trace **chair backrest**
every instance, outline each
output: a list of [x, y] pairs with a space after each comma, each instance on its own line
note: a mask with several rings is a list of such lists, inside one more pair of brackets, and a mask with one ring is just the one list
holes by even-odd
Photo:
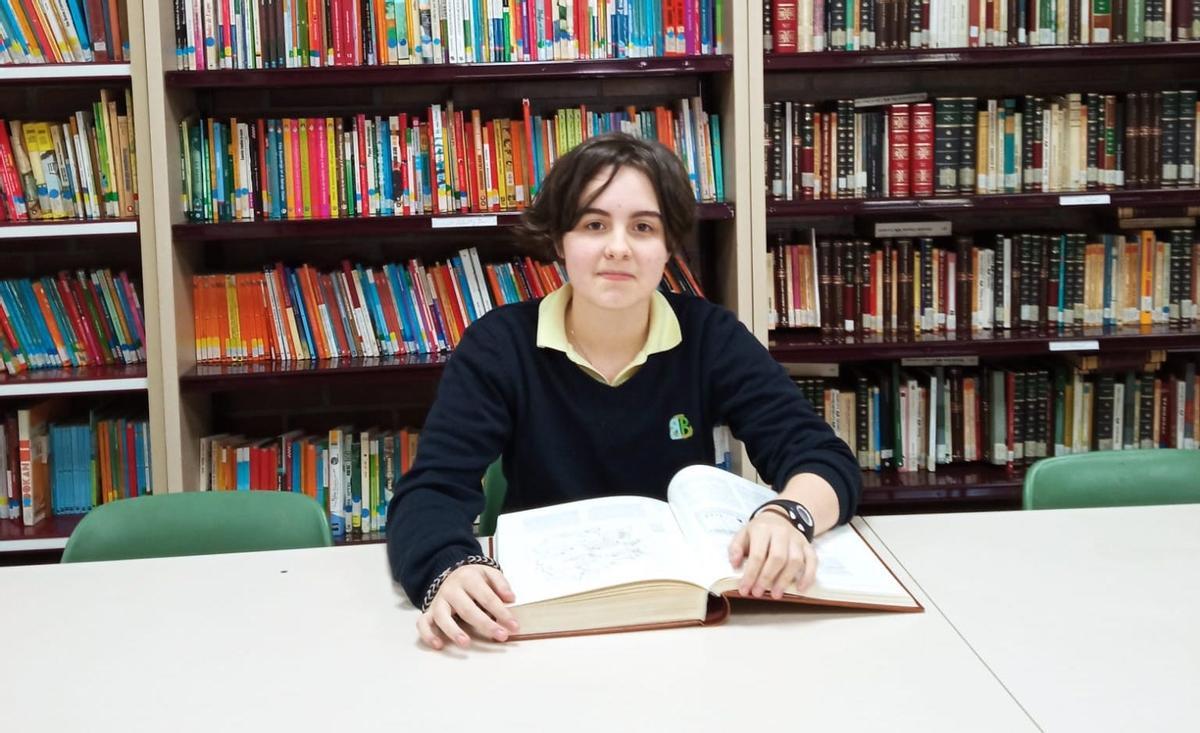
[[1023, 487], [1023, 504], [1025, 509], [1043, 509], [1193, 503], [1200, 503], [1200, 450], [1150, 449], [1095, 452], [1042, 459], [1034, 464], [1026, 474]]
[[125, 499], [96, 507], [88, 513], [72, 533], [63, 554], [62, 562], [83, 562], [331, 546], [332, 540], [327, 519], [319, 504], [308, 496], [301, 494], [261, 491], [247, 492], [186, 492]]
[[507, 488], [507, 481], [503, 472], [501, 459], [497, 459], [488, 468], [483, 479], [483, 489], [485, 497], [485, 507], [480, 516], [478, 532], [480, 536], [489, 536], [494, 534], [497, 520], [503, 506]]

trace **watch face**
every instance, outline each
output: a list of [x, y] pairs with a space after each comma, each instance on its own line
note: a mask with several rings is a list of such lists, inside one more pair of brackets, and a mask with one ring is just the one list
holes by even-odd
[[803, 505], [797, 504], [794, 507], [796, 513], [801, 521], [810, 527], [814, 525], [814, 521], [808, 510]]

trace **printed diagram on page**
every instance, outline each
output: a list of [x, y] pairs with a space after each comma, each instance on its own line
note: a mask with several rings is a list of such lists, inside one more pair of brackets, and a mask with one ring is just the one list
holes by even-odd
[[619, 526], [603, 525], [547, 536], [541, 546], [537, 562], [539, 572], [562, 581], [577, 581], [589, 576], [595, 576], [609, 569], [638, 563], [649, 554], [644, 536]]

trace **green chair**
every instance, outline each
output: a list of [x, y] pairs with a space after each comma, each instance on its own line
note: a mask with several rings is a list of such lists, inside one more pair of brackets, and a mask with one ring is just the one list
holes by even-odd
[[63, 563], [115, 560], [331, 546], [332, 540], [327, 519], [318, 502], [303, 494], [260, 491], [238, 492], [187, 492], [125, 499], [97, 507], [88, 513], [70, 536], [62, 557]]
[[485, 497], [485, 507], [479, 518], [479, 527], [478, 532], [480, 536], [491, 536], [495, 531], [497, 518], [502, 510], [507, 489], [507, 481], [503, 472], [501, 459], [497, 459], [488, 468], [483, 479], [483, 489]]
[[1095, 452], [1042, 459], [1035, 463], [1026, 474], [1023, 487], [1023, 505], [1025, 509], [1043, 509], [1200, 503], [1200, 450], [1151, 449]]

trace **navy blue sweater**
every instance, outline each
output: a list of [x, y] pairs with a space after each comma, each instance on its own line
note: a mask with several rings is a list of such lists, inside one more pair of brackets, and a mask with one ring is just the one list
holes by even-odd
[[[396, 484], [387, 519], [388, 553], [392, 574], [416, 604], [429, 584], [446, 568], [479, 549], [471, 525], [485, 504], [480, 481], [488, 465], [501, 455], [507, 480], [506, 511], [609, 495], [641, 495], [665, 499], [668, 482], [681, 467], [714, 462], [713, 426], [725, 423], [744, 444], [757, 471], [779, 491], [796, 473], [815, 473], [838, 492], [841, 523], [854, 515], [860, 491], [860, 469], [849, 449], [807, 403], [781, 367], [730, 311], [693, 296], [666, 296], [679, 321], [682, 340], [673, 350], [650, 355], [638, 372], [616, 388], [593, 379], [558, 350], [536, 347], [539, 300], [494, 309], [468, 328], [444, 370], [435, 400], [422, 431], [415, 464]], [[671, 433], [681, 414], [693, 430]]]

